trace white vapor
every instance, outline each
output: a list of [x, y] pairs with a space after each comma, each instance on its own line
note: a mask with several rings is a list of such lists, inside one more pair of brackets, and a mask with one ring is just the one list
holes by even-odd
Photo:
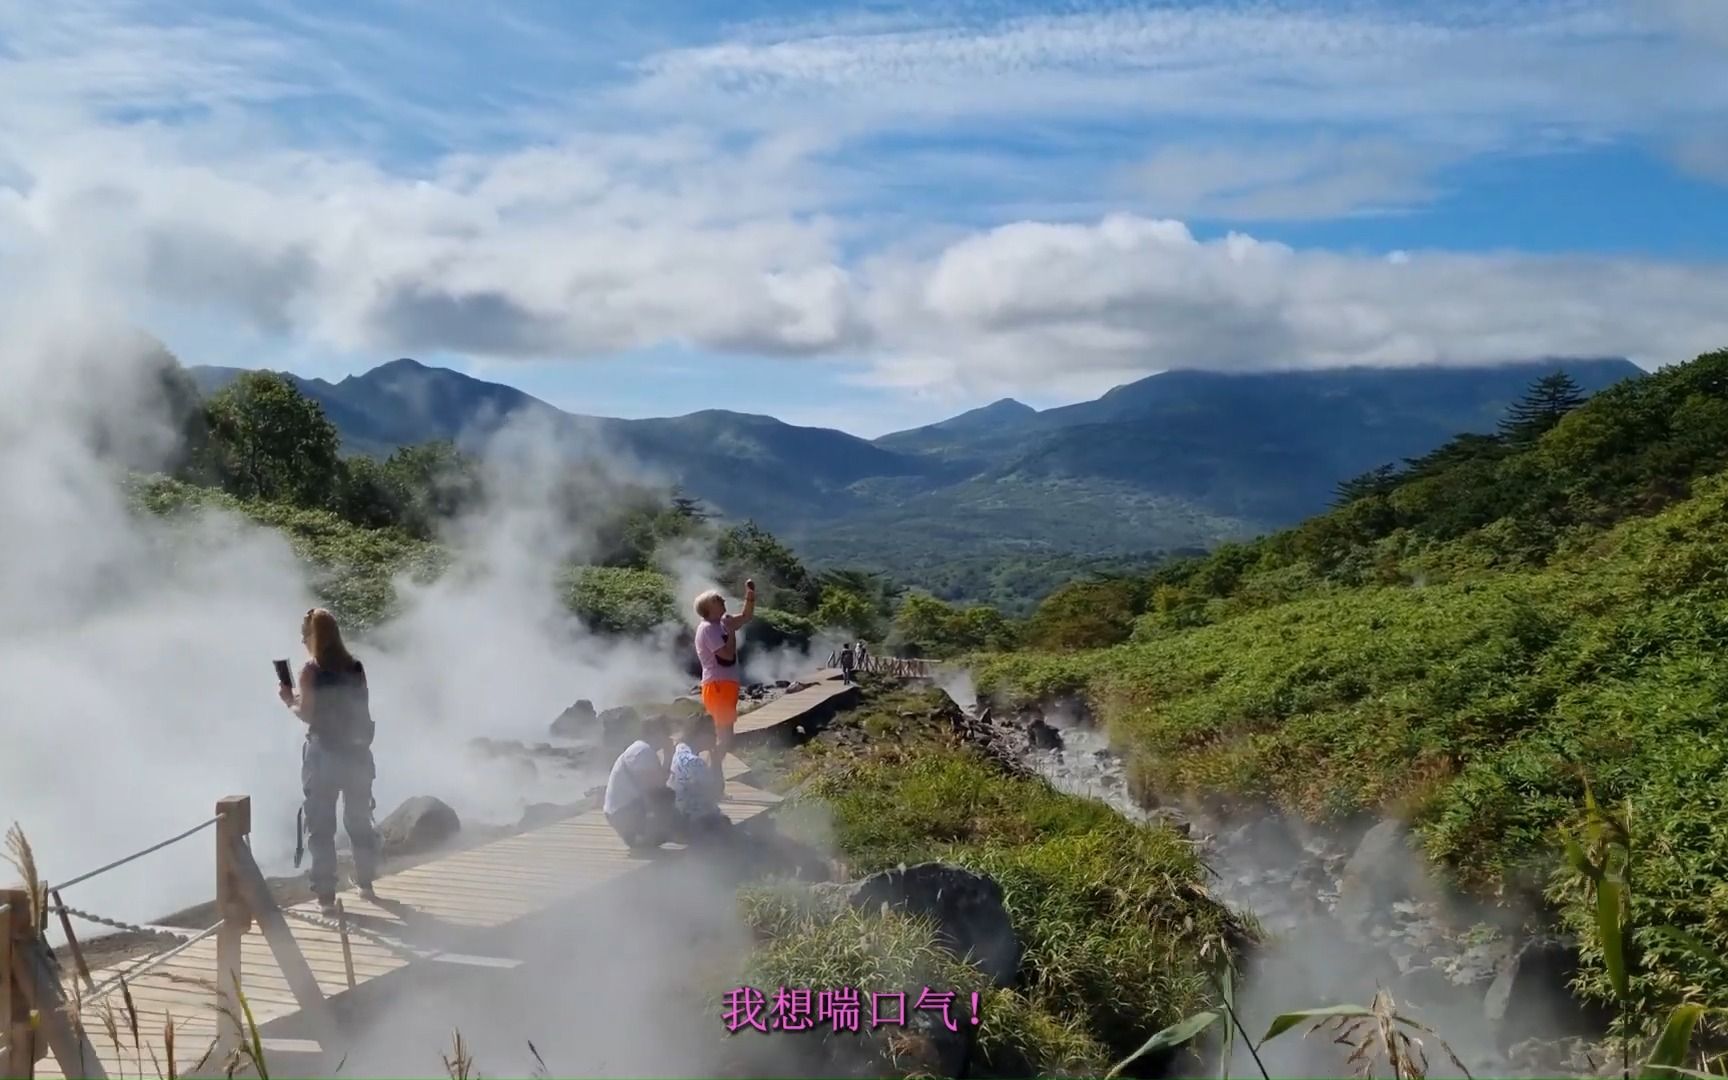
[[[0, 372], [10, 391], [0, 403], [0, 530], [8, 552], [0, 567], [0, 758], [0, 821], [20, 823], [33, 843], [42, 875], [56, 883], [209, 818], [220, 796], [252, 796], [255, 849], [269, 872], [287, 873], [299, 798], [302, 726], [276, 699], [271, 659], [300, 660], [299, 617], [314, 601], [304, 570], [281, 536], [216, 511], [173, 523], [128, 509], [121, 466], [159, 465], [174, 444], [138, 335], [113, 329], [100, 290], [53, 287], [17, 289], [0, 308]], [[552, 718], [579, 696], [602, 707], [677, 694], [685, 680], [660, 643], [611, 642], [587, 635], [560, 605], [552, 580], [560, 560], [583, 553], [590, 526], [608, 512], [616, 482], [598, 457], [577, 520], [555, 515], [545, 495], [571, 463], [543, 431], [506, 430], [499, 438], [493, 502], [453, 531], [457, 566], [430, 587], [401, 582], [402, 612], [373, 636], [350, 638], [372, 683], [380, 818], [407, 796], [430, 794], [447, 800], [470, 823], [511, 824], [530, 801], [576, 801], [603, 772], [586, 778], [545, 770], [533, 782], [468, 750], [474, 736], [540, 740]], [[137, 922], [210, 898], [213, 834], [207, 833], [68, 891], [71, 905]]]

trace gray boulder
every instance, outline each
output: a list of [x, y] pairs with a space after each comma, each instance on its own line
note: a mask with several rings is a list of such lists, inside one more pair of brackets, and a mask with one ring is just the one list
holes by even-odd
[[1496, 1026], [1503, 1044], [1530, 1037], [1552, 1039], [1584, 1035], [1600, 1030], [1606, 1018], [1573, 997], [1570, 986], [1580, 967], [1580, 953], [1577, 944], [1548, 936], [1527, 941], [1502, 962], [1484, 998], [1484, 1018]]
[[592, 702], [587, 699], [580, 699], [562, 713], [551, 723], [549, 731], [551, 735], [563, 738], [575, 738], [593, 734], [597, 714]]
[[1420, 854], [1411, 848], [1409, 829], [1401, 822], [1389, 819], [1376, 824], [1364, 835], [1342, 869], [1336, 912], [1346, 931], [1356, 938], [1366, 934], [1371, 925], [1390, 921], [1392, 904], [1417, 897], [1425, 891], [1426, 881]]
[[601, 727], [603, 745], [610, 751], [621, 751], [637, 737], [641, 724], [641, 716], [636, 709], [630, 706], [620, 706], [600, 712], [597, 717]]
[[1037, 750], [1060, 750], [1063, 746], [1063, 740], [1059, 731], [1040, 716], [1034, 718], [1027, 724], [1026, 731], [1029, 748]]
[[435, 850], [451, 841], [461, 831], [461, 821], [452, 807], [435, 797], [421, 796], [408, 799], [377, 826], [383, 854], [388, 857], [417, 854]]
[[998, 985], [1011, 986], [1016, 980], [1023, 948], [1006, 910], [1000, 886], [989, 877], [955, 865], [933, 862], [881, 871], [843, 888], [843, 894], [853, 906], [861, 908], [885, 907], [912, 915], [931, 918], [936, 924], [938, 940], [957, 955], [971, 960]]

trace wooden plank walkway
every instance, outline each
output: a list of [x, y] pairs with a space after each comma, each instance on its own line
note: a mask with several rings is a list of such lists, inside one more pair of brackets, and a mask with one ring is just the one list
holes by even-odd
[[[342, 895], [357, 986], [387, 976], [413, 964], [439, 961], [499, 966], [482, 958], [444, 950], [427, 938], [427, 926], [437, 927], [436, 938], [448, 942], [452, 931], [490, 931], [579, 899], [581, 895], [664, 860], [633, 858], [597, 808], [537, 828], [460, 851], [381, 877], [374, 885], [381, 902], [370, 903], [351, 890]], [[128, 1011], [118, 991], [79, 1008], [91, 1040], [109, 1077], [159, 1077], [167, 1074], [164, 1029], [173, 1017], [177, 1073], [195, 1069], [217, 1035], [216, 937], [211, 935], [126, 983], [135, 1007]], [[260, 1029], [298, 1013], [297, 1003], [260, 930], [255, 925], [243, 939], [242, 986]], [[338, 931], [290, 917], [288, 924], [327, 999], [350, 991]], [[810, 678], [810, 685], [739, 717], [739, 731], [760, 731], [794, 721], [849, 689], [822, 672]], [[780, 801], [778, 796], [739, 781], [747, 766], [728, 755], [723, 809], [736, 824], [755, 818]], [[133, 964], [129, 960], [91, 973], [98, 987]], [[62, 1073], [52, 1056], [38, 1063], [37, 1076], [58, 1077]], [[315, 917], [318, 905], [310, 900], [291, 909]], [[69, 970], [66, 987], [69, 999], [79, 991]], [[393, 940], [383, 942], [364, 930]]]
[[801, 689], [793, 691], [739, 715], [734, 730], [736, 735], [747, 735], [792, 723], [833, 699], [854, 690], [852, 686], [840, 682], [838, 669], [823, 669]]

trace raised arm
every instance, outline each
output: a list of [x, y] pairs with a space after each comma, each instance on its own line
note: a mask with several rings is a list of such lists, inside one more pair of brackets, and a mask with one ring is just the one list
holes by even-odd
[[735, 630], [750, 622], [753, 617], [756, 597], [754, 580], [747, 580], [743, 607], [739, 614], [726, 616], [726, 623], [729, 629]]

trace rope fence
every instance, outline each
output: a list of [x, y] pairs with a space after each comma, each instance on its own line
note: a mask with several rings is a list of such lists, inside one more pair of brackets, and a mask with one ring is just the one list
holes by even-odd
[[[0, 1016], [0, 1076], [34, 1076], [34, 1063], [51, 1053], [66, 1076], [106, 1077], [108, 1067], [98, 1056], [90, 1035], [105, 1029], [114, 1038], [110, 998], [118, 990], [133, 1011], [131, 983], [181, 957], [170, 973], [171, 982], [195, 982], [204, 989], [193, 992], [187, 1007], [196, 1009], [206, 991], [218, 1016], [217, 1045], [232, 1049], [240, 1040], [242, 948], [246, 934], [255, 926], [268, 946], [300, 1013], [315, 1031], [334, 1032], [334, 1021], [312, 968], [284, 920], [282, 910], [250, 848], [251, 800], [231, 795], [217, 802], [215, 816], [161, 841], [54, 885], [37, 881], [0, 891], [0, 999], [8, 1015]], [[214, 825], [217, 923], [196, 931], [136, 923], [66, 904], [59, 891], [84, 883], [200, 833]], [[71, 924], [74, 919], [124, 932], [166, 939], [170, 945], [92, 973]], [[49, 918], [58, 917], [74, 971], [47, 940]], [[184, 968], [209, 966], [208, 980], [181, 978]], [[171, 1022], [162, 1049], [173, 1056]], [[347, 956], [347, 928], [342, 928], [345, 961]], [[187, 954], [203, 943], [203, 952]]]
[[141, 958], [126, 970], [118, 973], [85, 993], [83, 1000], [93, 1002], [119, 988], [129, 980], [133, 980], [150, 970], [163, 964], [220, 930], [223, 924], [219, 923], [185, 937], [178, 945], [164, 952]]
[[[911, 678], [923, 678], [931, 675], [935, 662], [916, 658], [881, 657], [868, 653], [861, 661], [854, 660], [853, 671], [858, 672], [887, 674]], [[839, 667], [840, 653], [836, 650], [830, 654], [826, 666], [832, 668]]]
[[82, 883], [188, 838], [217, 823], [221, 818], [213, 817], [185, 831], [167, 839], [109, 863], [96, 869], [49, 887], [49, 891], [60, 891]]

